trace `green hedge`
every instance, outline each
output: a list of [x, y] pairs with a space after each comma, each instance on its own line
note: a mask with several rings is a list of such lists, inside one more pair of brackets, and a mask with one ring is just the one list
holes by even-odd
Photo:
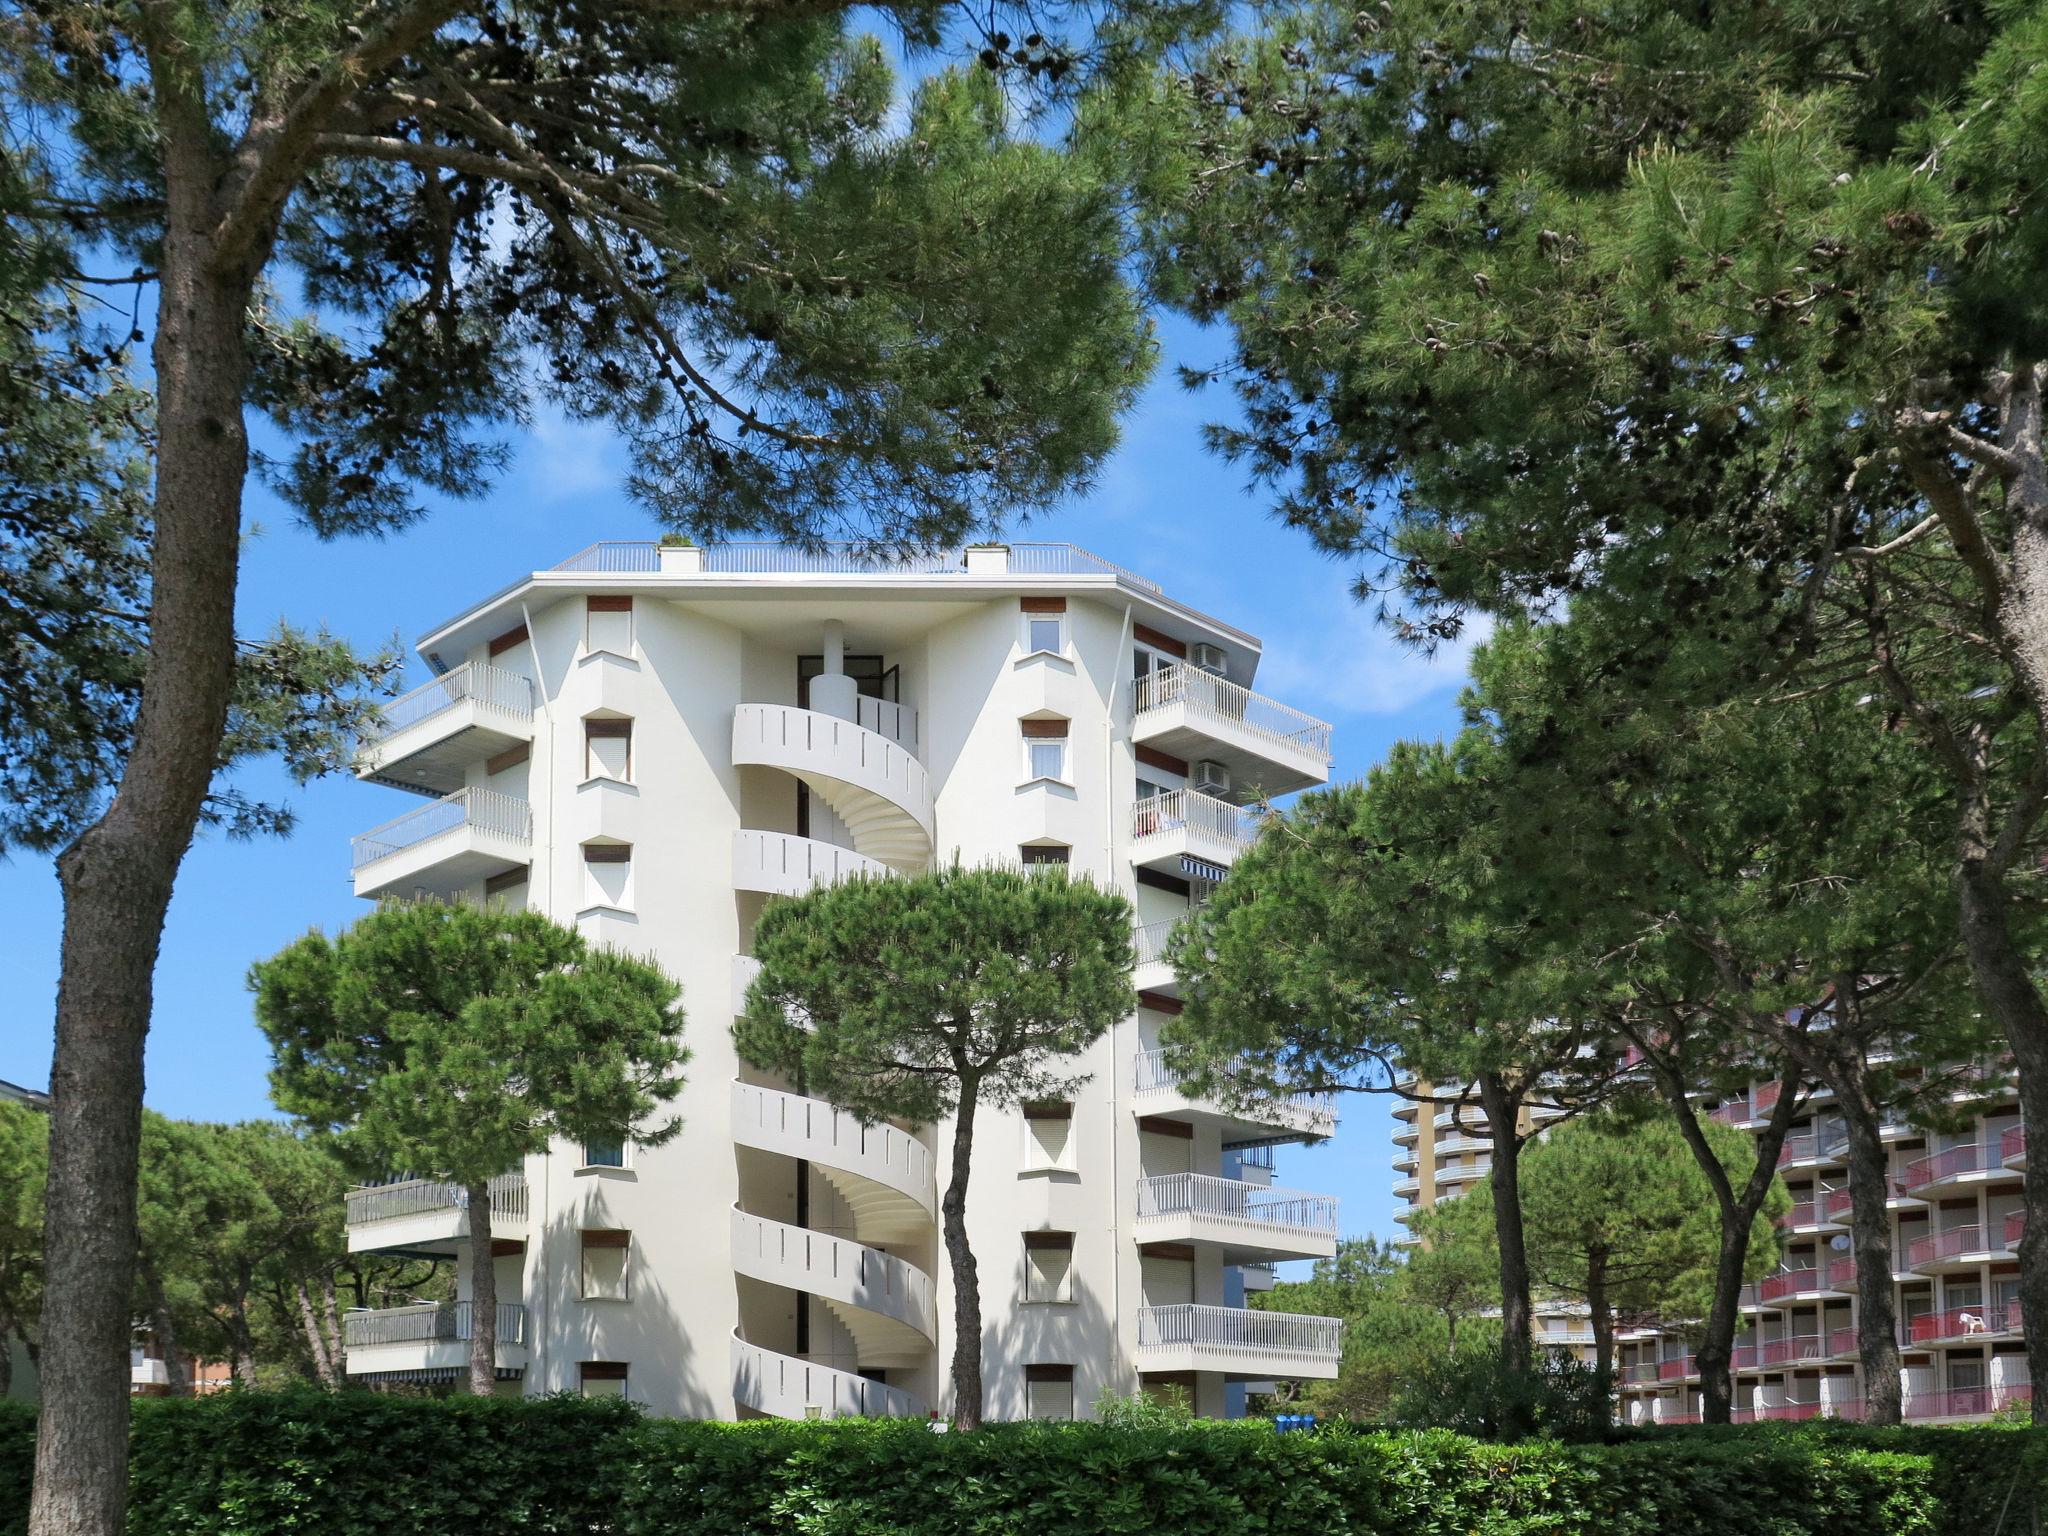
[[[446, 1530], [468, 1536], [878, 1536], [1250, 1536], [1985, 1536], [2031, 1532], [2048, 1512], [2048, 1435], [2014, 1430], [1866, 1430], [1848, 1426], [1770, 1426], [1628, 1435], [1606, 1445], [1489, 1446], [1444, 1432], [1277, 1434], [1263, 1424], [1118, 1431], [1095, 1425], [1004, 1425], [973, 1435], [934, 1436], [917, 1424], [709, 1424], [640, 1420], [618, 1402], [408, 1399], [360, 1394], [229, 1394], [205, 1400], [137, 1405], [131, 1530], [139, 1536], [401, 1536]], [[0, 1412], [0, 1536], [24, 1530], [32, 1418]]]

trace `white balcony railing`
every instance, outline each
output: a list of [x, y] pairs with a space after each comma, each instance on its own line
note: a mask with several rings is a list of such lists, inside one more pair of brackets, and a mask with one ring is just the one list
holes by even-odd
[[[1240, 1101], [1227, 1095], [1219, 1102], [1248, 1118], [1259, 1118], [1277, 1112], [1290, 1122], [1335, 1123], [1335, 1100], [1332, 1094], [1300, 1093], [1274, 1097], [1255, 1097]], [[1134, 1090], [1138, 1095], [1156, 1091], [1186, 1091], [1195, 1074], [1178, 1063], [1175, 1053], [1163, 1049], [1137, 1052], [1134, 1061]]]
[[1174, 919], [1136, 926], [1133, 936], [1137, 965], [1162, 964], [1168, 961], [1171, 935], [1177, 925]]
[[[965, 552], [958, 548], [921, 552], [843, 542], [807, 547], [761, 542], [716, 543], [701, 547], [698, 569], [705, 574], [774, 575], [937, 575], [967, 573]], [[1161, 592], [1156, 583], [1072, 545], [1061, 543], [1009, 544], [1007, 572], [1022, 575], [1111, 575], [1144, 591]], [[660, 569], [660, 547], [652, 542], [611, 542], [595, 543], [551, 568], [558, 573], [653, 573]]]
[[382, 742], [470, 699], [523, 719], [533, 715], [533, 686], [525, 675], [482, 662], [468, 662], [404, 694], [383, 707], [373, 741]]
[[1332, 761], [1331, 725], [1208, 671], [1185, 663], [1167, 666], [1135, 681], [1134, 715], [1180, 703], [1190, 716], [1241, 729], [1250, 736], [1277, 747], [1307, 754], [1326, 766]]
[[357, 869], [451, 831], [469, 828], [519, 842], [531, 841], [532, 813], [527, 800], [498, 791], [474, 786], [454, 792], [353, 838], [353, 867]]
[[[472, 1337], [472, 1303], [466, 1302], [423, 1304], [345, 1314], [343, 1321], [345, 1347], [355, 1349], [416, 1343], [466, 1341]], [[501, 1303], [496, 1307], [497, 1341], [501, 1346], [524, 1344], [526, 1308], [518, 1304]]]
[[[466, 1211], [470, 1200], [463, 1186], [442, 1181], [406, 1180], [350, 1190], [346, 1197], [347, 1223], [351, 1226], [449, 1211]], [[494, 1221], [524, 1221], [528, 1213], [528, 1187], [522, 1172], [495, 1177], [488, 1185], [492, 1217]]]
[[1137, 1186], [1137, 1216], [1140, 1221], [1183, 1214], [1272, 1231], [1314, 1234], [1335, 1234], [1338, 1222], [1336, 1197], [1192, 1173], [1179, 1173], [1139, 1179]]
[[1238, 1354], [1257, 1354], [1280, 1360], [1333, 1360], [1340, 1350], [1343, 1321], [1336, 1318], [1195, 1304], [1140, 1307], [1138, 1321], [1139, 1349], [1184, 1346]]
[[556, 572], [601, 574], [620, 573], [653, 573], [659, 569], [659, 546], [652, 542], [604, 541], [589, 546], [552, 567]]
[[1258, 838], [1261, 821], [1259, 810], [1237, 806], [1194, 790], [1174, 790], [1138, 801], [1133, 806], [1131, 830], [1133, 841], [1159, 835], [1186, 834], [1192, 842], [1218, 845], [1232, 856], [1249, 848]]

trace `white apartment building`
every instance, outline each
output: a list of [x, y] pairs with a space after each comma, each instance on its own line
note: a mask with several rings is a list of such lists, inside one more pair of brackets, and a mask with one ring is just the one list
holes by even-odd
[[[393, 704], [361, 776], [423, 795], [422, 804], [354, 840], [355, 893], [526, 905], [660, 964], [682, 983], [688, 1020], [682, 1135], [661, 1147], [557, 1145], [493, 1187], [500, 1376], [506, 1391], [622, 1393], [659, 1414], [712, 1418], [946, 1414], [953, 1303], [935, 1216], [945, 1128], [866, 1125], [737, 1061], [729, 1028], [752, 974], [748, 938], [766, 902], [859, 872], [915, 871], [942, 862], [1062, 862], [1131, 897], [1138, 918], [1140, 1009], [1073, 1064], [1080, 1080], [1065, 1101], [981, 1114], [969, 1211], [983, 1294], [987, 1416], [1092, 1416], [1100, 1399], [1178, 1383], [1205, 1415], [1239, 1412], [1248, 1386], [1337, 1374], [1338, 1321], [1244, 1309], [1276, 1262], [1334, 1252], [1335, 1200], [1274, 1186], [1271, 1149], [1332, 1134], [1330, 1102], [1295, 1098], [1250, 1112], [1183, 1094], [1156, 1041], [1178, 1003], [1164, 935], [1256, 834], [1250, 801], [1327, 781], [1329, 727], [1254, 691], [1258, 641], [1171, 598], [1153, 583], [1067, 545], [998, 545], [886, 564], [843, 550], [602, 544], [479, 602], [419, 642], [436, 678]], [[442, 1383], [464, 1375], [469, 1307], [460, 1301], [352, 1314], [346, 1321], [349, 1374], [364, 1381]], [[458, 1190], [403, 1181], [350, 1194], [351, 1248], [464, 1254], [468, 1219]]]
[[[1913, 1422], [1968, 1422], [2032, 1400], [2018, 1295], [2017, 1247], [2021, 1230], [2026, 1137], [2007, 1064], [1958, 1082], [1954, 1105], [1977, 1112], [1964, 1130], [1950, 1135], [1896, 1120], [1881, 1127], [1890, 1160], [1894, 1305], [1902, 1354], [1905, 1416]], [[1733, 1369], [1736, 1421], [1861, 1417], [1864, 1399], [1857, 1335], [1857, 1284], [1845, 1160], [1847, 1139], [1828, 1089], [1814, 1088], [1783, 1144], [1777, 1163], [1794, 1203], [1780, 1224], [1782, 1252], [1775, 1272], [1743, 1290]], [[1491, 1146], [1483, 1114], [1405, 1102], [1395, 1107], [1395, 1193], [1408, 1199], [1400, 1218], [1473, 1187], [1490, 1168]], [[1630, 1422], [1691, 1423], [1702, 1417], [1698, 1366], [1684, 1337], [1675, 1331], [1642, 1328], [1617, 1333], [1615, 1366], [1622, 1415]], [[1714, 1120], [1753, 1132], [1764, 1128], [1783, 1087], [1765, 1080], [1725, 1103], [1704, 1100]], [[1591, 1342], [1582, 1308], [1539, 1307], [1536, 1339], [1561, 1347]], [[1540, 1106], [1532, 1112], [1538, 1125], [1557, 1112]]]

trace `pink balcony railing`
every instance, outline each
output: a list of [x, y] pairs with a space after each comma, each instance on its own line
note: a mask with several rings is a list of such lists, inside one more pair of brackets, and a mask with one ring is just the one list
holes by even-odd
[[1902, 1190], [1909, 1194], [1967, 1173], [1979, 1172], [1999, 1166], [1999, 1154], [1994, 1144], [1974, 1142], [1963, 1144], [1912, 1162], [1903, 1171], [1898, 1182]]
[[1756, 1410], [1757, 1416], [1765, 1421], [1802, 1421], [1820, 1417], [1824, 1405], [1818, 1400], [1802, 1400], [1763, 1405]]
[[1752, 1339], [1734, 1344], [1731, 1349], [1731, 1368], [1735, 1370], [1758, 1369], [1762, 1362], [1761, 1351], [1762, 1347], [1756, 1340]]
[[1823, 1271], [1825, 1289], [1838, 1291], [1854, 1291], [1857, 1286], [1857, 1266], [1855, 1258], [1853, 1254], [1828, 1260]]
[[1910, 1342], [1917, 1345], [2022, 1332], [2021, 1306], [2014, 1304], [1959, 1307], [1914, 1318], [1911, 1323]]
[[1789, 1211], [1777, 1220], [1776, 1225], [1786, 1229], [1818, 1225], [1830, 1219], [1822, 1201], [1810, 1199], [1794, 1202]]
[[1715, 1108], [1709, 1112], [1709, 1118], [1721, 1123], [1733, 1125], [1745, 1123], [1752, 1117], [1747, 1098], [1738, 1098]]
[[1841, 1188], [1828, 1193], [1825, 1200], [1826, 1215], [1831, 1220], [1843, 1223], [1851, 1221], [1853, 1217], [1853, 1194], [1848, 1188]]
[[2008, 1383], [1917, 1394], [1909, 1398], [1904, 1407], [1905, 1417], [1910, 1420], [1992, 1415], [2013, 1404], [2023, 1404], [2032, 1402], [2032, 1387], [2030, 1383]]
[[1691, 1354], [1657, 1361], [1657, 1379], [1664, 1381], [1679, 1380], [1697, 1373], [1696, 1362]]
[[1836, 1357], [1855, 1354], [1859, 1351], [1860, 1343], [1857, 1329], [1850, 1327], [1831, 1329], [1825, 1337], [1825, 1356]]
[[1758, 1086], [1754, 1091], [1751, 1098], [1753, 1112], [1757, 1117], [1767, 1116], [1778, 1102], [1782, 1094], [1782, 1082], [1773, 1081]]
[[2000, 1156], [2001, 1162], [2009, 1163], [2024, 1159], [2026, 1147], [2026, 1129], [2022, 1126], [2005, 1131], [2000, 1137]]
[[1913, 1266], [1957, 1258], [1962, 1254], [1984, 1252], [1995, 1246], [1982, 1226], [1971, 1224], [1917, 1238], [1908, 1247], [1908, 1263]]
[[2024, 1230], [2026, 1214], [2024, 1210], [2015, 1210], [2007, 1215], [2004, 1221], [2004, 1234], [2005, 1246], [2009, 1249], [2016, 1249], [2021, 1239]]
[[1756, 1289], [1761, 1300], [1768, 1303], [1796, 1293], [1821, 1289], [1821, 1271], [1816, 1267], [1808, 1267], [1786, 1271], [1764, 1278]]
[[1766, 1341], [1762, 1344], [1761, 1355], [1762, 1363], [1767, 1366], [1800, 1361], [1818, 1360], [1825, 1357], [1826, 1349], [1825, 1336], [1820, 1334], [1797, 1334]]
[[1824, 1150], [1819, 1136], [1809, 1133], [1788, 1136], [1781, 1144], [1777, 1160], [1779, 1167], [1794, 1161], [1809, 1161], [1819, 1158]]

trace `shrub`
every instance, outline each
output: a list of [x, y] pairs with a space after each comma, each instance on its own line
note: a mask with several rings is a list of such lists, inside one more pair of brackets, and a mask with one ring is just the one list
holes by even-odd
[[[1017, 1424], [936, 1436], [919, 1423], [719, 1424], [643, 1420], [619, 1401], [508, 1400], [230, 1392], [210, 1399], [137, 1403], [131, 1530], [139, 1536], [370, 1536], [449, 1529], [471, 1536], [877, 1536], [1590, 1536], [1987, 1536], [2031, 1531], [2048, 1511], [2048, 1433], [1776, 1425], [1620, 1434], [1612, 1443], [1495, 1445], [1443, 1430], [1276, 1434], [1269, 1424]], [[0, 1403], [0, 1536], [18, 1536], [25, 1526], [33, 1415]]]
[[1400, 1392], [1389, 1417], [1395, 1425], [1420, 1428], [1441, 1427], [1486, 1440], [1500, 1440], [1507, 1425], [1526, 1425], [1535, 1436], [1573, 1440], [1600, 1440], [1609, 1430], [1608, 1390], [1592, 1368], [1574, 1359], [1548, 1353], [1530, 1372], [1505, 1371], [1494, 1354], [1462, 1353], [1439, 1359]]

